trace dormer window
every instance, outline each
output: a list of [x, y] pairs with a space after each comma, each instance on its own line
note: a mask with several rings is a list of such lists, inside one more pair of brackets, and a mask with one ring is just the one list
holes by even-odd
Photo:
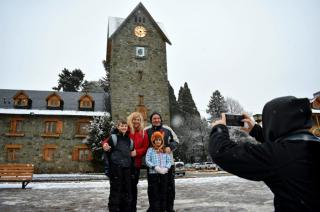
[[27, 109], [31, 108], [31, 100], [30, 100], [28, 95], [24, 92], [23, 91], [19, 91], [13, 98], [14, 102], [14, 107], [16, 108], [23, 109]]
[[54, 91], [54, 93], [50, 95], [46, 98], [47, 104], [47, 109], [63, 109], [63, 101], [60, 96], [56, 93]]
[[48, 102], [48, 106], [55, 107], [59, 107], [60, 105], [60, 100], [58, 98], [55, 97], [51, 98]]
[[90, 95], [86, 94], [87, 95], [83, 95], [79, 100], [79, 110], [89, 111], [93, 111], [94, 109], [94, 103], [93, 99]]

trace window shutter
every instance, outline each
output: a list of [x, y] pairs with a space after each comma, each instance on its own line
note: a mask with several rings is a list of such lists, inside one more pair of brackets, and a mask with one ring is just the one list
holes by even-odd
[[91, 149], [87, 149], [89, 150], [88, 160], [91, 161], [92, 159], [92, 153]]
[[72, 160], [74, 161], [78, 161], [79, 156], [78, 155], [78, 148], [75, 147], [72, 152]]
[[57, 133], [60, 134], [62, 133], [63, 122], [61, 121], [57, 121]]
[[46, 153], [48, 153], [47, 148], [44, 148], [43, 151], [43, 160], [45, 160], [46, 162], [48, 154]]
[[16, 122], [16, 121], [12, 119], [10, 122], [10, 132], [12, 133], [16, 131], [16, 128], [15, 130], [16, 126], [15, 127], [16, 124], [15, 125]]

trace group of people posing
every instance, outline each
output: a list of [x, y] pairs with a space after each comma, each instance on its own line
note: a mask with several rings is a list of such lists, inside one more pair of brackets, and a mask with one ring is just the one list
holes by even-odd
[[118, 120], [116, 124], [116, 128], [112, 130], [110, 137], [101, 142], [105, 152], [106, 152], [109, 171], [108, 174], [110, 181], [110, 190], [108, 206], [110, 212], [117, 211], [132, 212], [137, 210], [137, 197], [138, 191], [137, 187], [140, 176], [140, 170], [144, 159], [147, 167], [148, 191], [149, 206], [148, 211], [156, 212], [165, 211], [170, 212], [174, 211], [175, 188], [174, 175], [174, 165], [173, 152], [177, 147], [179, 141], [173, 130], [169, 127], [162, 124], [162, 119], [160, 114], [156, 112], [152, 113], [150, 117], [151, 126], [144, 128], [144, 121], [142, 115], [138, 112], [134, 112], [128, 116], [127, 120]]

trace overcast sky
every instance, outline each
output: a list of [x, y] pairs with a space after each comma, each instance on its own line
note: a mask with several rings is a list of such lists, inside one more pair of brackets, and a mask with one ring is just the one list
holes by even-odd
[[[276, 97], [288, 95], [311, 98], [315, 92], [320, 91], [319, 81], [320, 77], [320, 1], [316, 0], [158, 0], [144, 0], [141, 1], [156, 21], [163, 23], [172, 45], [167, 45], [168, 78], [177, 96], [180, 86], [187, 82], [199, 111], [204, 116], [211, 94], [218, 89], [224, 97], [231, 97], [239, 101], [247, 112], [260, 113], [265, 102]], [[132, 0], [0, 0], [0, 68], [1, 78], [0, 89], [48, 90], [57, 85], [58, 75], [64, 67], [72, 71], [78, 67], [84, 72], [86, 80], [99, 80], [105, 73], [101, 61], [105, 59], [108, 21], [109, 16], [126, 18], [140, 1]]]

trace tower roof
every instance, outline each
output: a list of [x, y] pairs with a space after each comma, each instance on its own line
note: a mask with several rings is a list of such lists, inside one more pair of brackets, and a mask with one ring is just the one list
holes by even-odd
[[163, 24], [159, 22], [156, 22], [144, 6], [144, 5], [140, 2], [130, 14], [124, 19], [125, 18], [113, 17], [109, 17], [108, 24], [108, 39], [112, 38], [133, 15], [136, 11], [141, 10], [143, 10], [148, 17], [149, 19], [156, 29], [167, 43], [171, 45], [171, 43], [166, 33], [165, 32]]

